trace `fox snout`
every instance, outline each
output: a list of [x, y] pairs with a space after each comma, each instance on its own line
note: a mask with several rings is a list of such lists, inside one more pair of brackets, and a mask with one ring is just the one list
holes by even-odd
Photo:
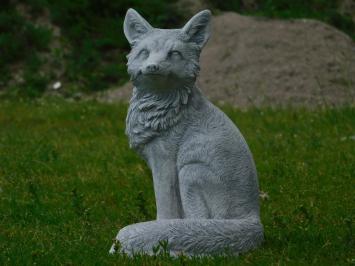
[[159, 65], [158, 63], [150, 63], [141, 67], [139, 73], [145, 75], [152, 75], [163, 74], [164, 71], [163, 70]]
[[144, 72], [149, 73], [154, 73], [158, 72], [160, 68], [159, 65], [152, 63], [154, 64], [150, 64], [145, 67], [146, 69], [146, 71]]
[[162, 71], [164, 72], [161, 66], [162, 62], [165, 60], [165, 56], [163, 52], [158, 53], [153, 51], [150, 51], [150, 53], [146, 55], [146, 59], [141, 66], [141, 72], [144, 74], [157, 74], [157, 73]]

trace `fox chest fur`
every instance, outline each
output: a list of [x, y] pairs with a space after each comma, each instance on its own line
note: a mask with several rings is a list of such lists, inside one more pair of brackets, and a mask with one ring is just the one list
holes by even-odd
[[[169, 139], [170, 132], [174, 129], [177, 124], [181, 123], [181, 120], [187, 112], [189, 99], [191, 92], [190, 88], [185, 88], [167, 92], [155, 93], [140, 91], [136, 88], [134, 88], [126, 120], [126, 134], [129, 139], [130, 147], [134, 149], [142, 155], [143, 155], [144, 147], [156, 139]], [[174, 138], [177, 139], [176, 133], [175, 131], [175, 136], [170, 140], [171, 146], [174, 146]]]

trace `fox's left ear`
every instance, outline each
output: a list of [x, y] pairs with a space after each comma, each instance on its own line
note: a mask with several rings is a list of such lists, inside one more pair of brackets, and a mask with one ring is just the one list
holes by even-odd
[[182, 30], [188, 37], [188, 41], [194, 42], [202, 49], [208, 40], [210, 35], [210, 30], [211, 12], [208, 10], [203, 10], [192, 17], [182, 29]]
[[141, 36], [153, 29], [153, 28], [138, 12], [131, 8], [127, 11], [124, 22], [124, 33], [127, 39], [131, 46], [133, 46], [135, 42], [141, 38]]

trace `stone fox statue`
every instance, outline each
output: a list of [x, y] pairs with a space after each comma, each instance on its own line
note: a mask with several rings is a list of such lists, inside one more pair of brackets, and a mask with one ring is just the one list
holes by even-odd
[[[128, 72], [134, 85], [133, 93], [126, 120], [126, 133], [129, 138], [130, 146], [144, 158], [152, 171], [157, 209], [157, 220], [129, 225], [120, 230], [116, 238], [120, 245], [120, 251], [128, 254], [141, 253], [152, 254], [159, 241], [167, 241], [170, 255], [184, 254], [190, 256], [230, 252], [237, 254], [254, 248], [263, 241], [263, 229], [259, 216], [259, 195], [257, 175], [253, 158], [243, 137], [231, 120], [219, 109], [204, 97], [195, 83], [199, 70], [199, 56], [210, 35], [211, 12], [207, 10], [198, 13], [181, 29], [155, 29], [133, 9], [128, 9], [124, 23], [124, 33], [132, 48], [128, 58]], [[111, 253], [117, 249], [114, 243]]]

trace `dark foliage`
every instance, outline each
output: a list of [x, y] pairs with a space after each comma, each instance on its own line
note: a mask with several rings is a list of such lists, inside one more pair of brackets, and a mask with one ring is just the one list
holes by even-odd
[[296, 18], [311, 18], [323, 21], [334, 26], [339, 29], [349, 34], [355, 40], [355, 25], [350, 16], [341, 14], [337, 11], [339, 3], [337, 0], [302, 0], [293, 1], [285, 0], [235, 0], [224, 1], [214, 0], [208, 0], [213, 7], [225, 11], [235, 11], [239, 13], [275, 18], [291, 19]]
[[[41, 52], [48, 51], [52, 37], [51, 29], [35, 24], [37, 19], [42, 17], [49, 12], [49, 19], [52, 24], [59, 27], [61, 31], [61, 45], [66, 51], [57, 51], [65, 70], [62, 78], [71, 83], [75, 84], [82, 89], [90, 91], [101, 90], [111, 85], [124, 82], [127, 78], [125, 67], [125, 56], [129, 48], [122, 31], [123, 22], [126, 10], [131, 7], [135, 8], [155, 26], [160, 27], [168, 27], [179, 23], [180, 16], [172, 6], [173, 1], [151, 0], [148, 5], [144, 0], [126, 1], [92, 0], [56, 0], [52, 1], [42, 0], [22, 0], [17, 2], [5, 1], [2, 5], [0, 13], [0, 72], [0, 86], [6, 86], [11, 77], [11, 65], [18, 63], [24, 63], [24, 85], [20, 88], [30, 95], [39, 95], [47, 85], [44, 78], [32, 77], [37, 75], [41, 65], [47, 62], [41, 59]], [[18, 10], [19, 5], [26, 7], [26, 15]], [[47, 81], [53, 75], [47, 73]], [[41, 83], [38, 89], [31, 84], [37, 85]]]

